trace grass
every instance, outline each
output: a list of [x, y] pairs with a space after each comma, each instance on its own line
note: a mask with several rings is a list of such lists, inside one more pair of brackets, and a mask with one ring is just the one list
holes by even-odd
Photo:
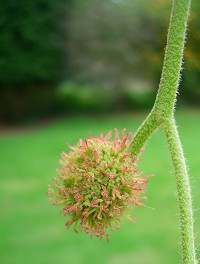
[[[121, 128], [126, 127], [128, 131], [134, 131], [144, 118], [145, 114], [129, 115], [99, 117], [78, 117], [70, 118], [47, 125], [36, 130], [24, 132], [20, 134], [2, 135], [0, 139], [0, 206], [1, 210], [0, 225], [0, 263], [5, 264], [51, 264], [55, 263], [64, 264], [128, 264], [132, 263], [139, 264], [157, 264], [180, 263], [180, 243], [175, 183], [171, 171], [170, 163], [163, 136], [161, 132], [157, 132], [149, 142], [143, 155], [139, 167], [146, 174], [153, 173], [157, 176], [149, 179], [146, 206], [142, 208], [134, 208], [132, 214], [136, 219], [136, 223], [132, 224], [125, 218], [122, 222], [121, 229], [110, 234], [110, 242], [100, 241], [95, 238], [91, 240], [84, 234], [77, 234], [71, 229], [67, 231], [64, 225], [66, 219], [59, 214], [59, 208], [52, 207], [47, 201], [46, 195], [47, 185], [56, 174], [55, 170], [62, 150], [67, 150], [66, 141], [73, 145], [81, 137], [87, 137], [88, 131], [92, 131], [93, 135], [97, 135], [100, 131], [105, 132], [116, 127]], [[180, 133], [190, 169], [195, 213], [195, 227], [197, 244], [200, 244], [200, 225], [199, 208], [200, 194], [199, 190], [200, 182], [199, 173], [200, 169], [199, 156], [200, 142], [199, 138], [200, 132], [200, 111], [182, 111], [177, 114]]]

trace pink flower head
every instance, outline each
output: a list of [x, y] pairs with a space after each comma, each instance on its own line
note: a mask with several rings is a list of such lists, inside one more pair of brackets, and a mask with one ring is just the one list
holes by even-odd
[[[133, 135], [130, 133], [125, 134], [125, 129], [122, 130], [122, 138], [120, 139], [118, 134], [118, 130], [115, 128], [115, 135], [112, 141], [112, 130], [105, 136], [101, 133], [99, 137], [91, 137], [84, 140], [80, 139], [75, 147], [70, 146], [71, 151], [67, 154], [63, 152], [61, 161], [62, 167], [58, 169], [59, 177], [54, 179], [54, 183], [57, 189], [56, 191], [49, 185], [49, 193], [54, 200], [54, 205], [61, 205], [64, 215], [70, 217], [66, 224], [68, 228], [75, 222], [75, 231], [83, 231], [92, 237], [93, 235], [101, 239], [104, 235], [108, 241], [107, 229], [119, 228], [121, 215], [128, 213], [131, 206], [142, 206], [141, 198], [146, 198], [140, 195], [145, 192], [147, 178], [138, 173], [137, 163], [138, 157], [132, 157], [127, 150]], [[130, 220], [134, 220], [127, 215]]]

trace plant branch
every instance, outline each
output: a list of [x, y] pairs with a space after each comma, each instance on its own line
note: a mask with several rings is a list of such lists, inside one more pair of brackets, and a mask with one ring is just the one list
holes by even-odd
[[[173, 115], [174, 108], [180, 75], [183, 53], [186, 32], [188, 17], [190, 6], [191, 0], [174, 0], [173, 2], [168, 34], [162, 73], [158, 91], [155, 102], [153, 108], [151, 112], [136, 133], [130, 146], [130, 150], [132, 151], [134, 155], [138, 154], [140, 150], [138, 147], [138, 139], [142, 139], [142, 143], [145, 143], [152, 134], [160, 125], [165, 118]], [[139, 144], [141, 148], [144, 145]]]
[[155, 113], [152, 111], [147, 117], [141, 125], [135, 134], [133, 139], [129, 147], [129, 150], [133, 156], [136, 155], [138, 155], [140, 151], [144, 145], [150, 137], [159, 126], [159, 125], [157, 121]]
[[187, 24], [191, 1], [189, 0], [173, 0], [172, 10], [171, 14], [164, 61], [163, 66], [160, 83], [154, 106], [151, 112], [139, 128], [134, 137], [129, 147], [129, 151], [134, 155], [138, 155], [142, 147], [151, 136], [156, 129], [160, 127], [164, 130], [166, 136], [174, 171], [176, 182], [180, 215], [180, 219], [182, 243], [182, 258], [184, 264], [197, 264], [195, 257], [194, 235], [193, 230], [193, 222], [192, 203], [190, 189], [189, 179], [185, 160], [177, 129], [174, 117], [174, 110], [180, 75], [186, 32]]
[[182, 241], [182, 255], [183, 263], [188, 264], [193, 264], [198, 262], [195, 259], [194, 235], [193, 228], [193, 218], [192, 203], [190, 187], [187, 168], [179, 136], [176, 125], [174, 119], [168, 118], [170, 119], [165, 119], [165, 122], [163, 122], [163, 127], [166, 137], [171, 158], [174, 172], [176, 179], [177, 194], [179, 207], [180, 221]]
[[161, 118], [165, 118], [173, 113], [176, 100], [176, 96], [180, 77], [181, 66], [182, 62], [185, 39], [188, 18], [190, 7], [190, 0], [174, 0], [173, 2], [171, 15], [168, 33], [167, 42], [164, 61], [163, 66], [159, 88], [154, 107], [157, 113]]

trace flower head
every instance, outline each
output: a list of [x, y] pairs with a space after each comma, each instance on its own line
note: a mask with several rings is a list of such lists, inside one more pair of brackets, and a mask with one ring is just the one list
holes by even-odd
[[69, 219], [65, 224], [68, 228], [75, 222], [75, 231], [83, 231], [92, 237], [93, 235], [101, 239], [104, 235], [108, 240], [107, 228], [114, 230], [115, 226], [118, 229], [120, 225], [120, 219], [123, 214], [126, 214], [130, 220], [135, 221], [128, 216], [130, 206], [138, 205], [142, 206], [141, 198], [141, 194], [145, 192], [145, 187], [148, 179], [138, 172], [137, 163], [138, 157], [131, 157], [131, 155], [127, 150], [133, 135], [130, 133], [125, 134], [125, 129], [122, 130], [122, 138], [120, 139], [117, 128], [115, 130], [115, 135], [112, 141], [112, 130], [105, 136], [101, 133], [99, 137], [91, 137], [84, 140], [80, 139], [75, 147], [69, 146], [71, 150], [67, 155], [64, 151], [61, 155], [62, 157], [60, 162], [62, 166], [58, 171], [59, 177], [54, 179], [54, 183], [57, 189], [56, 192], [49, 184], [49, 193], [54, 201], [53, 205], [61, 205], [64, 216], [68, 215]]

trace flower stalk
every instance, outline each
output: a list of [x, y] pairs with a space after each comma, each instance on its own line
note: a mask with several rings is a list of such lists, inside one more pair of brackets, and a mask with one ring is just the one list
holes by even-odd
[[155, 103], [152, 110], [146, 119], [139, 128], [134, 137], [129, 147], [129, 149], [133, 155], [137, 155], [139, 152], [141, 147], [150, 137], [156, 129], [161, 128], [165, 134], [172, 163], [176, 182], [177, 190], [181, 232], [182, 258], [184, 264], [198, 264], [195, 255], [195, 249], [193, 225], [193, 217], [191, 193], [188, 172], [181, 144], [174, 117], [174, 111], [181, 69], [186, 32], [187, 24], [191, 1], [189, 0], [174, 0], [173, 2], [166, 47], [162, 73], [159, 87]]

